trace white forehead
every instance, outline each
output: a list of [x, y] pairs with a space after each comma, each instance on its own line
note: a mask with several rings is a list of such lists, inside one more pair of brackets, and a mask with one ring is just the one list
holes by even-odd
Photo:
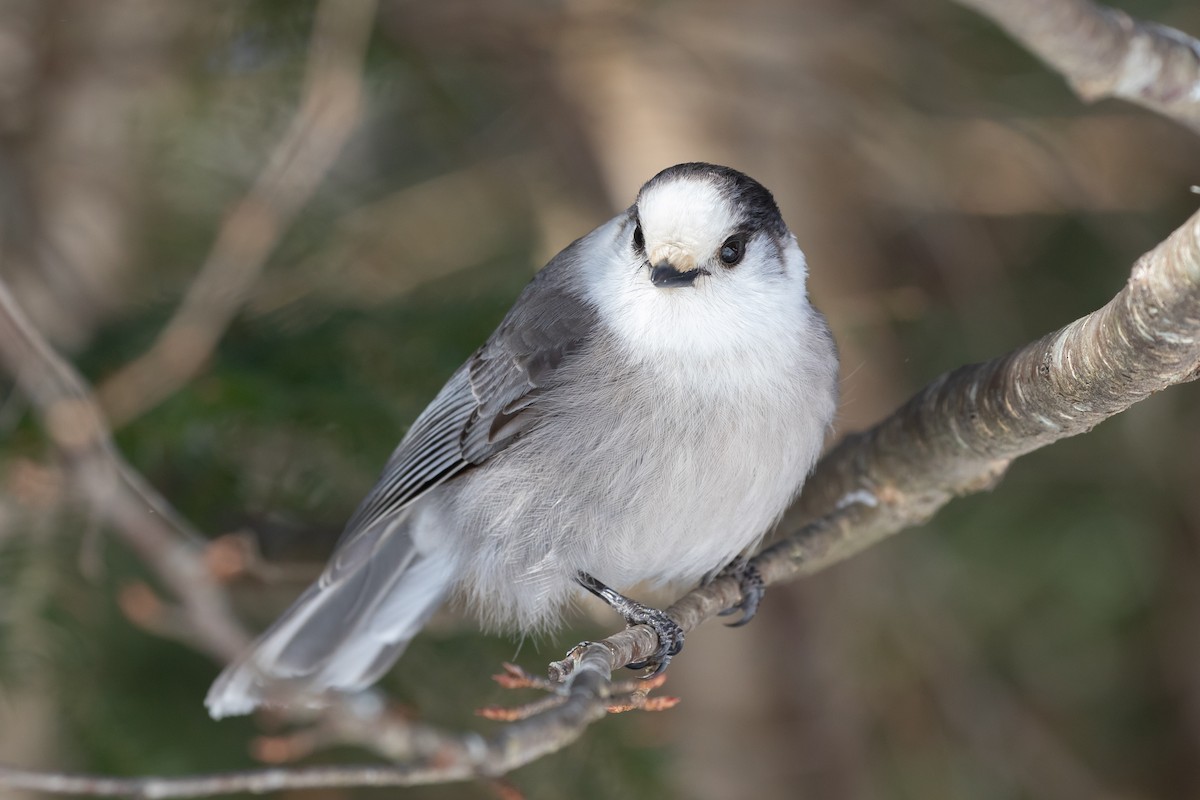
[[737, 218], [733, 208], [716, 183], [709, 179], [697, 177], [688, 177], [654, 184], [643, 191], [638, 201], [638, 215], [648, 244], [669, 244], [699, 250], [706, 250], [716, 247], [729, 233], [736, 224]]

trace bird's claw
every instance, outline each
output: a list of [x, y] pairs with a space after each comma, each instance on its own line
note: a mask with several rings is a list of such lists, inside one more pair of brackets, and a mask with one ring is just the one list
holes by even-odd
[[626, 664], [626, 668], [637, 670], [652, 666], [654, 670], [645, 677], [649, 678], [659, 675], [666, 669], [672, 658], [682, 650], [685, 634], [681, 627], [669, 616], [664, 611], [639, 604], [633, 603], [626, 614], [625, 619], [628, 626], [647, 625], [655, 631], [659, 644], [657, 651], [646, 659]]
[[646, 625], [652, 628], [658, 637], [659, 647], [653, 655], [643, 660], [626, 664], [626, 668], [637, 669], [654, 666], [654, 670], [647, 677], [653, 677], [662, 673], [666, 668], [672, 657], [681, 651], [684, 641], [684, 631], [666, 612], [639, 603], [621, 594], [586, 572], [578, 572], [575, 582], [600, 598], [625, 619], [627, 626]]
[[718, 616], [727, 616], [741, 612], [741, 618], [734, 622], [728, 623], [726, 627], [740, 627], [750, 622], [756, 614], [765, 592], [765, 585], [760, 572], [753, 563], [740, 557], [719, 573], [717, 577], [732, 577], [738, 581], [743, 598], [736, 604], [720, 612]]

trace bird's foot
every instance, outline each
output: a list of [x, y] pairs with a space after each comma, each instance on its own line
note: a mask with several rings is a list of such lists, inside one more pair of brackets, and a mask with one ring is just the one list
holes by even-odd
[[740, 556], [718, 573], [717, 577], [730, 577], [737, 580], [743, 597], [736, 605], [719, 612], [719, 616], [727, 616], [741, 612], [741, 618], [734, 622], [726, 624], [730, 627], [739, 627], [748, 623], [756, 614], [765, 592], [765, 585], [761, 574], [753, 563]]
[[626, 620], [627, 626], [647, 625], [655, 631], [659, 645], [655, 653], [643, 660], [626, 664], [629, 669], [655, 668], [647, 677], [657, 676], [665, 670], [673, 657], [682, 650], [685, 636], [681, 627], [664, 611], [641, 604], [617, 592], [590, 575], [581, 572], [576, 576], [577, 583], [604, 601]]
[[647, 659], [626, 664], [627, 668], [636, 670], [648, 667], [654, 667], [647, 677], [657, 676], [666, 669], [672, 657], [676, 655], [682, 650], [685, 636], [681, 627], [663, 611], [630, 601], [632, 607], [624, 617], [629, 628], [641, 624], [650, 626], [656, 633], [659, 644], [658, 650]]

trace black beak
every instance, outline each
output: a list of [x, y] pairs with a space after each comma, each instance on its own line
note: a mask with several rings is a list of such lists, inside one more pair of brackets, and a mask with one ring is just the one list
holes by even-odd
[[653, 267], [650, 274], [651, 281], [656, 287], [665, 288], [672, 288], [688, 286], [692, 286], [697, 278], [702, 274], [707, 274], [705, 270], [695, 269], [685, 272], [681, 272], [664, 260]]

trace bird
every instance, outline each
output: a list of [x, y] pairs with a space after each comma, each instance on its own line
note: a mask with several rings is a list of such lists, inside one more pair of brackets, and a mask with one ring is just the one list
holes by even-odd
[[376, 484], [356, 508], [320, 577], [214, 682], [204, 702], [213, 718], [248, 713], [279, 698], [313, 704], [333, 693], [361, 692], [387, 672], [437, 609], [456, 597], [489, 629], [545, 634], [589, 593], [603, 599], [630, 624], [649, 624], [659, 636], [658, 652], [630, 667], [662, 670], [683, 645], [683, 631], [666, 613], [621, 594], [638, 586], [692, 585], [726, 571], [743, 585], [742, 623], [752, 616], [762, 593], [762, 579], [745, 561], [797, 495], [818, 458], [838, 405], [838, 353], [826, 319], [808, 299], [806, 259], [769, 189], [740, 171], [712, 163], [688, 162], [665, 168], [642, 186], [631, 206], [565, 248], [532, 278], [494, 332], [451, 377], [403, 436]]

